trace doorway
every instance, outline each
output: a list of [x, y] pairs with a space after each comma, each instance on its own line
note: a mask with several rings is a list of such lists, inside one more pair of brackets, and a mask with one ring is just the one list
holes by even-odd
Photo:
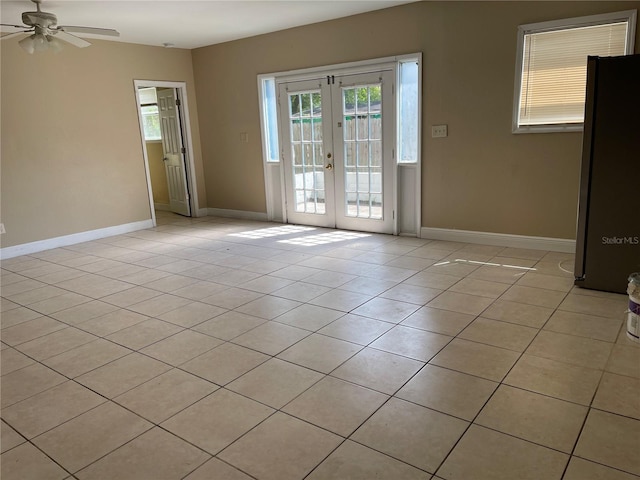
[[155, 211], [168, 211], [189, 217], [196, 214], [196, 194], [191, 136], [189, 123], [188, 106], [186, 99], [186, 84], [178, 82], [134, 81], [140, 124], [140, 129], [142, 141], [153, 224], [157, 225]]
[[392, 71], [375, 72], [325, 77], [311, 80], [283, 82], [279, 84], [279, 107], [283, 144], [283, 157], [287, 218], [293, 223], [325, 227], [393, 234], [393, 155], [394, 75]]

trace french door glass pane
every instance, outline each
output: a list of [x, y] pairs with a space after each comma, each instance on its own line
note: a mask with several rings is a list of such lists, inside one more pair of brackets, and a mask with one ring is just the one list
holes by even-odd
[[382, 124], [381, 83], [342, 89], [344, 155], [345, 215], [351, 217], [374, 219], [382, 219]]
[[293, 172], [295, 196], [295, 211], [303, 213], [325, 214], [325, 206], [323, 148], [321, 95], [319, 91], [310, 91], [289, 94], [289, 119], [291, 135], [290, 143], [293, 161]]

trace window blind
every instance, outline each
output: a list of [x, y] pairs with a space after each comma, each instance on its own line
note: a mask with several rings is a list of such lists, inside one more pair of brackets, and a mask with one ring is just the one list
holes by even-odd
[[627, 54], [626, 48], [628, 21], [534, 33], [525, 33], [524, 38], [523, 61], [518, 125], [537, 125], [582, 123], [584, 119], [584, 106], [586, 86], [586, 76], [587, 56], [614, 56]]
[[139, 88], [139, 96], [141, 105], [156, 104], [157, 102], [157, 98], [156, 91], [155, 87], [150, 87], [146, 88]]

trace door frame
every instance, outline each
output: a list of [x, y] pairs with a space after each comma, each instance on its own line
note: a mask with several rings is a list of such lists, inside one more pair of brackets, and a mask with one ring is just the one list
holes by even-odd
[[182, 132], [182, 141], [186, 151], [184, 160], [187, 185], [189, 193], [189, 200], [191, 217], [198, 217], [198, 212], [197, 207], [198, 203], [197, 192], [197, 185], [195, 173], [194, 153], [190, 122], [189, 105], [187, 94], [186, 82], [143, 80], [134, 80], [134, 95], [138, 117], [147, 186], [151, 216], [154, 228], [157, 224], [154, 205], [149, 162], [144, 133], [143, 120], [138, 92], [140, 88], [150, 87], [163, 88], [171, 88], [175, 89], [181, 104], [179, 109]]
[[[414, 61], [418, 64], [418, 122], [417, 129], [419, 133], [417, 159], [416, 163], [398, 163], [397, 158], [398, 153], [397, 134], [394, 135], [393, 156], [393, 235], [420, 236], [422, 213], [422, 147], [421, 143], [422, 123], [422, 52], [412, 53], [345, 63], [325, 65], [308, 68], [261, 74], [257, 75], [257, 81], [262, 143], [266, 209], [268, 221], [287, 222], [284, 169], [282, 155], [283, 142], [281, 128], [278, 129], [280, 151], [279, 162], [269, 158], [266, 136], [264, 88], [265, 80], [273, 80], [277, 90], [280, 83], [292, 81], [309, 80], [330, 75], [338, 76], [372, 72], [391, 69], [395, 75], [394, 104], [394, 121], [397, 127], [398, 94], [401, 62]], [[410, 231], [404, 231], [401, 223], [410, 225]], [[411, 192], [409, 196], [404, 192]], [[279, 110], [276, 116], [280, 117]], [[402, 215], [405, 219], [400, 221]]]

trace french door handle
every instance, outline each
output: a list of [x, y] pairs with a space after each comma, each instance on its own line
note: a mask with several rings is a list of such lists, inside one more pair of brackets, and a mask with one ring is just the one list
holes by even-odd
[[330, 170], [334, 169], [333, 168], [333, 165], [330, 163], [326, 165], [325, 168], [325, 169]]

